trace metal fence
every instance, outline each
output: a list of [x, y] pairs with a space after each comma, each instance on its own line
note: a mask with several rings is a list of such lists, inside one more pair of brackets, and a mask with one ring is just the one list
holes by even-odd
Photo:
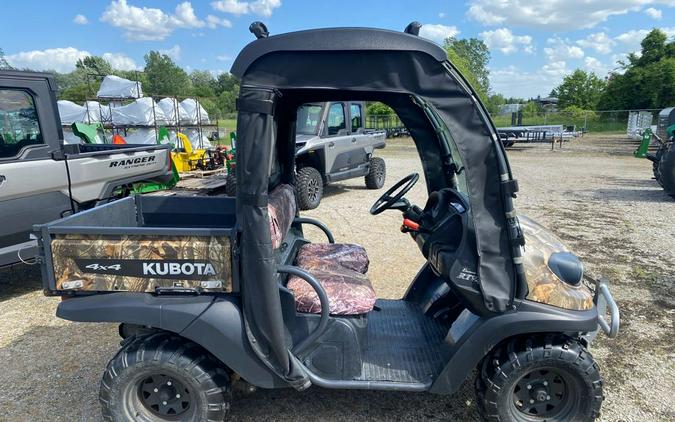
[[549, 125], [562, 125], [566, 128], [578, 131], [591, 132], [605, 132], [626, 133], [629, 125], [629, 116], [638, 112], [641, 116], [641, 123], [646, 125], [650, 113], [652, 117], [651, 124], [655, 124], [659, 109], [652, 109], [650, 110], [620, 110], [598, 111], [587, 111], [569, 112], [563, 111], [532, 113], [523, 113], [507, 115], [493, 115], [492, 117], [497, 127], [522, 126]]
[[[629, 115], [639, 113], [641, 125], [646, 124], [645, 115], [652, 114], [651, 124], [656, 124], [658, 114], [660, 109], [644, 109], [640, 110], [578, 111], [573, 112], [561, 111], [545, 111], [533, 113], [526, 112], [491, 116], [497, 127], [562, 125], [566, 130], [584, 132], [626, 133], [629, 126]], [[366, 119], [366, 128], [389, 130], [403, 126], [397, 115], [369, 115]]]

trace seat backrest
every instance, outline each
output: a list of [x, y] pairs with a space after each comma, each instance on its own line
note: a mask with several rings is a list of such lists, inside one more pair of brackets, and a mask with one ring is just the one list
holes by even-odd
[[286, 184], [282, 184], [277, 186], [274, 190], [269, 193], [268, 198], [268, 209], [271, 239], [274, 250], [277, 249], [282, 245], [283, 241], [287, 234], [297, 213], [297, 208], [294, 189], [291, 185]]

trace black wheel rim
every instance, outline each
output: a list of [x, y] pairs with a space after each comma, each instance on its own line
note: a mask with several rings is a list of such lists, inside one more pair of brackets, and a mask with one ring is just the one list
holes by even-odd
[[308, 181], [307, 188], [307, 192], [308, 198], [312, 204], [316, 203], [318, 201], [319, 197], [319, 190], [321, 186], [320, 185], [319, 181], [317, 179], [313, 178]]
[[376, 179], [378, 186], [382, 186], [384, 183], [384, 171], [380, 169], [376, 173]]
[[138, 397], [141, 404], [149, 411], [153, 414], [169, 420], [174, 419], [178, 420], [184, 414], [190, 410], [192, 406], [191, 392], [183, 383], [173, 377], [162, 374], [152, 374], [141, 380], [138, 385]]
[[570, 416], [577, 413], [580, 405], [578, 386], [577, 380], [569, 372], [553, 368], [544, 367], [532, 370], [521, 377], [512, 388], [510, 400], [515, 419], [527, 421], [556, 420], [566, 420]]

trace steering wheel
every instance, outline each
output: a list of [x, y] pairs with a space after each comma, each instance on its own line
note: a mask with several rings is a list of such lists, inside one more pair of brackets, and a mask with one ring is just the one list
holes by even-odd
[[411, 173], [411, 174], [402, 179], [383, 194], [373, 205], [370, 210], [370, 214], [377, 215], [388, 209], [393, 208], [409, 190], [416, 184], [419, 179], [419, 173]]

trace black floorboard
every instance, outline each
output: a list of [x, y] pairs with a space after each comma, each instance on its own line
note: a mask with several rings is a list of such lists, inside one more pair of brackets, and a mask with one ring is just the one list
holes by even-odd
[[364, 355], [362, 373], [358, 380], [423, 383], [439, 374], [444, 362], [441, 351], [447, 328], [424, 315], [418, 305], [400, 300], [380, 300], [375, 304], [379, 311], [372, 311], [368, 316], [367, 343]]

